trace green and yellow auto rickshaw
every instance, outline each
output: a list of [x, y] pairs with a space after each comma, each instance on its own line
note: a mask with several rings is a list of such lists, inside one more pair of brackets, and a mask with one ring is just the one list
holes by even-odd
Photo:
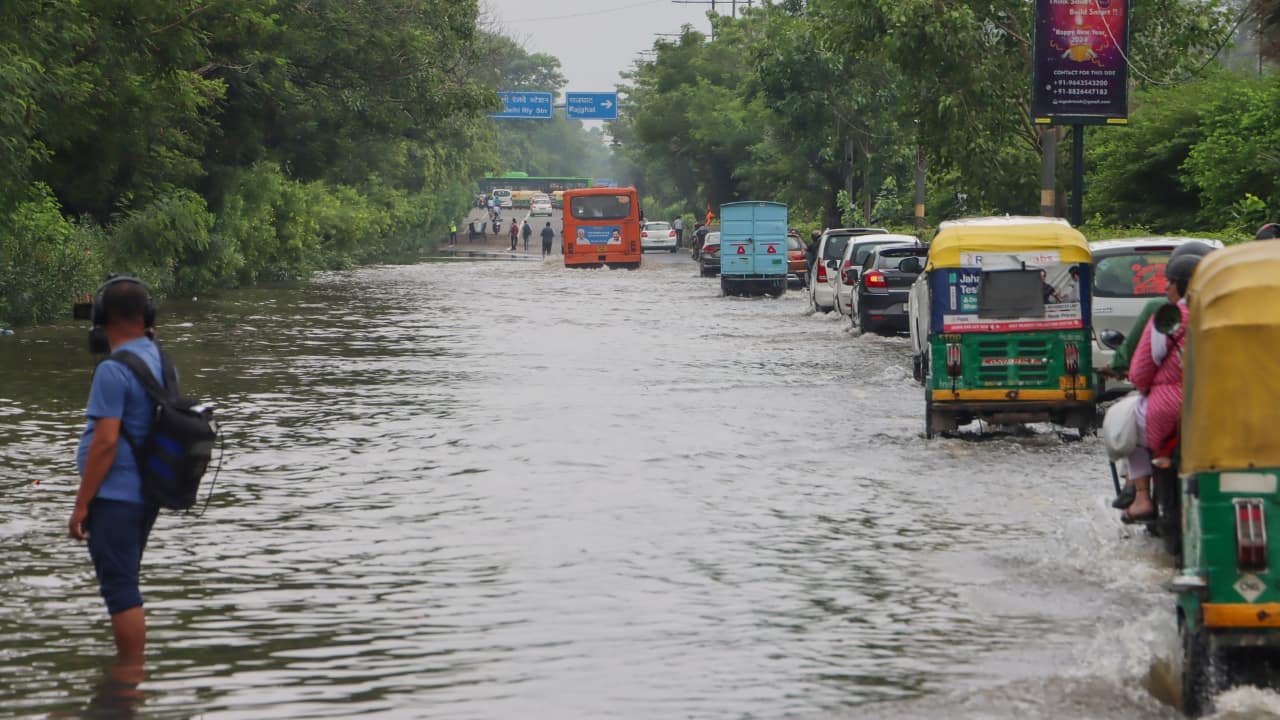
[[1236, 246], [1207, 255], [1196, 270], [1188, 291], [1189, 322], [1184, 352], [1184, 396], [1181, 427], [1182, 560], [1171, 587], [1177, 594], [1177, 614], [1183, 649], [1182, 684], [1184, 708], [1193, 717], [1209, 711], [1214, 695], [1237, 684], [1272, 686], [1280, 675], [1280, 553], [1271, 553], [1272, 538], [1280, 537], [1280, 442], [1276, 421], [1280, 413], [1280, 242]]
[[1048, 421], [1086, 431], [1096, 424], [1091, 332], [1091, 251], [1084, 237], [1064, 221], [1044, 218], [997, 217], [944, 222], [930, 246], [926, 267], [912, 288], [908, 309], [913, 348], [913, 374], [925, 387], [926, 436], [951, 431], [976, 419], [1002, 424]]

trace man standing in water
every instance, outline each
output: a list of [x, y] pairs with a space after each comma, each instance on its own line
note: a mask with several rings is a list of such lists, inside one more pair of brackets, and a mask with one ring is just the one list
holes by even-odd
[[547, 222], [540, 234], [542, 243], [542, 255], [544, 258], [550, 255], [552, 251], [552, 245], [555, 233], [551, 226], [551, 222]]
[[[120, 670], [140, 676], [144, 655], [146, 627], [139, 581], [141, 557], [159, 508], [144, 498], [138, 463], [126, 438], [144, 439], [149, 436], [154, 406], [138, 378], [123, 363], [108, 359], [99, 364], [93, 378], [86, 414], [89, 418], [76, 455], [81, 479], [68, 527], [71, 538], [86, 542], [110, 617]], [[126, 350], [140, 357], [159, 381], [162, 375], [159, 349], [148, 335], [153, 315], [147, 290], [141, 283], [128, 277], [110, 280], [99, 293], [95, 321], [104, 332], [111, 352]]]
[[521, 235], [523, 240], [524, 250], [526, 253], [529, 249], [529, 243], [533, 230], [526, 217], [523, 223], [521, 230]]

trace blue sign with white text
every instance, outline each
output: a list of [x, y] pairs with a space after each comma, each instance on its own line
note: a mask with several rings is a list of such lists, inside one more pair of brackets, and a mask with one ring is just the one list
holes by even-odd
[[499, 118], [538, 119], [551, 119], [553, 103], [552, 92], [501, 91], [497, 93], [503, 102], [505, 108], [502, 112], [490, 114], [490, 117]]
[[581, 119], [616, 120], [618, 116], [618, 100], [616, 92], [600, 92], [596, 93], [574, 92], [566, 92], [566, 115], [572, 119]]

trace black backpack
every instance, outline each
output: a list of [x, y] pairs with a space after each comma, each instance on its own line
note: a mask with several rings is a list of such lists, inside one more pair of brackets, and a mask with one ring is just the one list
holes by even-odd
[[160, 354], [164, 386], [159, 383], [146, 363], [134, 353], [122, 350], [112, 354], [109, 359], [117, 361], [131, 370], [143, 386], [154, 406], [150, 434], [140, 442], [121, 428], [122, 434], [132, 450], [141, 476], [143, 493], [150, 500], [164, 509], [185, 510], [194, 506], [201, 480], [209, 465], [217, 435], [217, 426], [208, 410], [197, 406], [194, 401], [180, 396], [178, 379], [170, 356], [161, 349]]

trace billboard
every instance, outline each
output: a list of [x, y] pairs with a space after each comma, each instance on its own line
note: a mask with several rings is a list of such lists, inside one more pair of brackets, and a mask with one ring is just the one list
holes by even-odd
[[1035, 0], [1036, 17], [1035, 50], [1031, 112], [1036, 123], [1083, 124], [1124, 124], [1128, 119], [1128, 38], [1129, 0]]

